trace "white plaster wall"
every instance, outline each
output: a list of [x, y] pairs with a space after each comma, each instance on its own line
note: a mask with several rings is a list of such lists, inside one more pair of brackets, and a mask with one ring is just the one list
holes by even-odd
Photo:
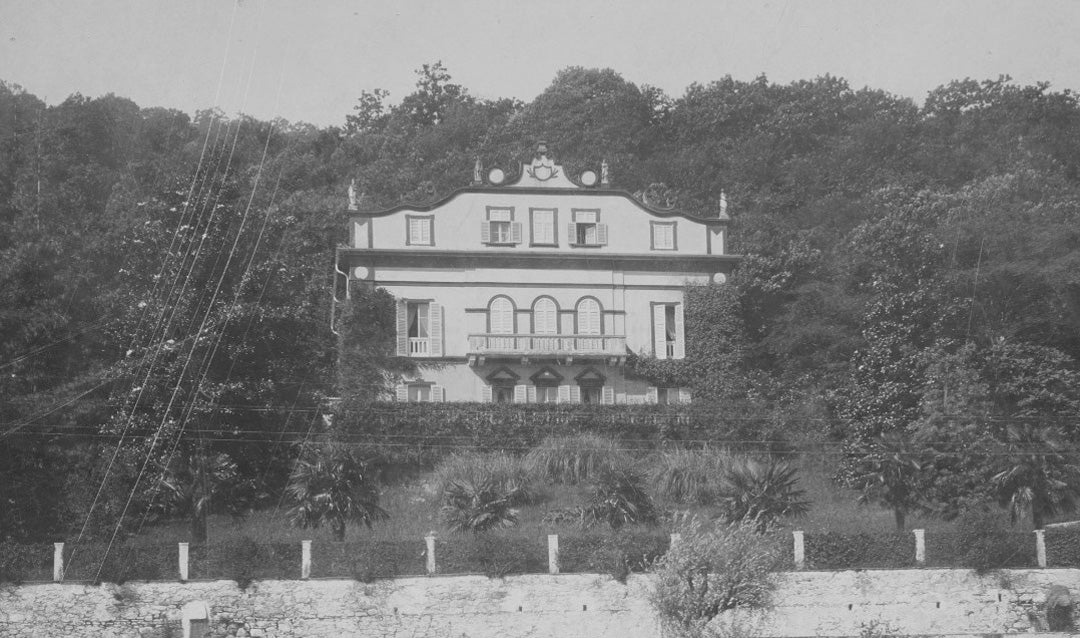
[[[650, 576], [632, 576], [625, 585], [601, 575], [533, 575], [491, 579], [479, 575], [399, 579], [366, 584], [347, 580], [259, 581], [243, 591], [230, 581], [112, 585], [50, 584], [0, 586], [0, 638], [81, 636], [163, 637], [167, 625], [178, 631], [181, 607], [198, 599], [210, 605], [214, 635], [259, 636], [267, 638], [363, 636], [506, 638], [548, 636], [563, 638], [655, 638], [661, 634], [648, 602]], [[773, 612], [758, 618], [744, 618], [759, 636], [856, 636], [870, 622], [884, 623], [897, 635], [1018, 634], [1042, 629], [1044, 592], [1055, 583], [1080, 592], [1080, 569], [1008, 570], [980, 575], [967, 570], [920, 570], [781, 573]]]

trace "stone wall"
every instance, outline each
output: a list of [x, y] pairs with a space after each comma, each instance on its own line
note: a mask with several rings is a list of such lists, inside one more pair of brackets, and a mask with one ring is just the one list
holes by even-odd
[[[625, 585], [601, 575], [533, 575], [492, 579], [482, 576], [439, 576], [379, 581], [368, 584], [348, 580], [258, 581], [242, 591], [232, 581], [130, 583], [123, 585], [44, 584], [0, 585], [0, 638], [73, 636], [181, 637], [181, 608], [194, 601], [204, 601], [210, 608], [212, 636], [261, 636], [266, 638], [352, 636], [434, 638], [462, 637], [479, 638], [549, 636], [564, 638], [655, 638], [660, 632], [647, 600], [649, 576], [632, 576]], [[1080, 569], [1008, 570], [979, 575], [967, 570], [933, 570], [798, 572], [782, 574], [774, 611], [763, 617], [745, 619], [759, 636], [853, 636], [871, 624], [903, 634], [975, 634], [1020, 633], [1045, 630], [1043, 604], [1048, 587], [1058, 584], [1080, 592]]]

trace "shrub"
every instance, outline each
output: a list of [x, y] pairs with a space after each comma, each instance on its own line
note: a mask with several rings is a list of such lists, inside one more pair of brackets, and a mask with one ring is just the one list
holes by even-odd
[[511, 504], [520, 498], [516, 493], [505, 491], [502, 487], [488, 480], [477, 483], [470, 481], [452, 481], [446, 489], [443, 505], [441, 511], [444, 522], [451, 531], [481, 533], [499, 528], [510, 527], [516, 524], [518, 511]]
[[725, 612], [768, 607], [774, 583], [771, 573], [776, 566], [777, 553], [775, 540], [759, 533], [755, 522], [742, 520], [737, 522], [705, 524], [694, 520], [682, 528], [680, 541], [668, 550], [655, 564], [656, 581], [650, 600], [665, 628], [674, 636], [698, 637], [712, 635], [710, 624]]
[[284, 543], [258, 543], [247, 536], [219, 543], [192, 546], [189, 553], [191, 579], [234, 579], [243, 590], [255, 579], [285, 579], [299, 577], [301, 564], [301, 546], [300, 542]]
[[724, 473], [730, 466], [733, 460], [727, 452], [709, 449], [699, 450], [674, 449], [661, 452], [649, 459], [648, 476], [653, 492], [660, 499], [671, 502], [686, 504], [711, 505], [721, 500], [726, 494], [726, 485], [722, 479]]
[[73, 544], [65, 547], [64, 579], [68, 581], [88, 581], [98, 584], [105, 582], [121, 584], [131, 580], [151, 580], [174, 579], [178, 577], [177, 550], [175, 545], [160, 545], [134, 546], [124, 542], [119, 542], [110, 547], [105, 544]]
[[437, 565], [439, 573], [463, 573], [480, 572], [492, 578], [501, 578], [511, 574], [543, 573], [547, 571], [547, 549], [546, 540], [537, 537], [529, 538], [491, 534], [485, 534], [455, 539], [450, 542], [437, 542], [436, 549]]
[[51, 545], [28, 545], [6, 542], [0, 542], [0, 583], [8, 582], [17, 584], [25, 581], [40, 580], [48, 580], [51, 576], [51, 562], [53, 549]]
[[434, 489], [440, 500], [445, 500], [449, 486], [454, 482], [480, 484], [488, 481], [505, 493], [513, 495], [512, 506], [526, 505], [534, 502], [535, 494], [531, 488], [529, 473], [521, 458], [503, 451], [495, 452], [467, 452], [452, 455], [440, 462], [433, 472]]
[[597, 477], [605, 472], [628, 467], [631, 462], [630, 456], [620, 448], [618, 443], [612, 439], [592, 434], [579, 434], [570, 436], [547, 437], [536, 447], [529, 452], [526, 458], [527, 467], [534, 477], [557, 484], [576, 485]]
[[724, 478], [728, 486], [727, 516], [730, 521], [748, 519], [756, 521], [760, 531], [764, 531], [782, 517], [800, 516], [809, 511], [809, 503], [803, 499], [805, 492], [797, 488], [796, 469], [781, 461], [771, 458], [767, 460], [746, 459], [732, 464], [725, 473]]
[[368, 583], [378, 579], [400, 576], [413, 576], [426, 574], [425, 547], [423, 540], [405, 540], [401, 541], [373, 541], [330, 543], [321, 543], [313, 546], [312, 569], [312, 577], [350, 577], [361, 582]]
[[927, 534], [927, 560], [929, 564], [966, 567], [982, 571], [1004, 568], [1033, 566], [1036, 562], [1034, 536], [1029, 532], [1015, 532], [1008, 526], [1002, 512], [983, 509], [969, 509], [961, 514], [956, 523], [955, 532]]
[[1048, 565], [1056, 567], [1080, 567], [1080, 530], [1073, 528], [1058, 529], [1054, 528], [1047, 528], [1045, 535]]
[[292, 524], [304, 528], [317, 528], [325, 522], [331, 527], [335, 540], [343, 542], [346, 526], [349, 522], [361, 523], [370, 528], [373, 521], [386, 520], [389, 516], [386, 511], [378, 506], [379, 492], [373, 476], [373, 472], [366, 462], [355, 455], [351, 449], [339, 444], [326, 444], [299, 458], [289, 483], [286, 488], [286, 493], [295, 504], [289, 514]]
[[806, 564], [812, 569], [895, 568], [913, 566], [915, 562], [915, 542], [914, 535], [910, 533], [876, 534], [846, 534], [827, 532], [828, 533], [806, 535]]
[[614, 534], [589, 534], [560, 536], [560, 571], [567, 573], [583, 572], [590, 573], [608, 573], [621, 582], [625, 580], [629, 573], [647, 571], [659, 556], [663, 555], [669, 548], [670, 535], [653, 532], [633, 531], [625, 528]]
[[644, 488], [644, 479], [630, 468], [605, 471], [597, 480], [591, 491], [589, 503], [587, 508], [589, 516], [599, 521], [606, 523], [616, 530], [626, 525], [639, 523], [654, 524], [658, 522], [658, 515], [651, 499]]

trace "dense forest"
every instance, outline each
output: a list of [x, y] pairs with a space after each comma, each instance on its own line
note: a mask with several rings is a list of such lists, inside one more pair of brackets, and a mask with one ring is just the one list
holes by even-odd
[[[417, 70], [416, 91], [396, 101], [379, 88], [363, 92], [339, 128], [140, 107], [124, 97], [74, 95], [54, 107], [14, 85], [0, 83], [0, 539], [109, 533], [197, 508], [222, 485], [231, 491], [219, 510], [277, 502], [297, 449], [291, 433], [323, 428], [318, 409], [339, 392], [337, 336], [331, 330], [333, 248], [345, 238], [346, 188], [355, 180], [364, 208], [432, 200], [469, 183], [475, 159], [508, 169], [531, 157], [540, 139], [573, 173], [608, 161], [614, 185], [633, 193], [657, 191], [692, 215], [716, 215], [724, 192], [732, 225], [730, 249], [744, 258], [733, 280], [720, 289], [696, 291], [698, 315], [688, 318], [696, 398], [771, 417], [792, 441], [831, 441], [845, 450], [836, 478], [895, 511], [898, 525], [918, 507], [951, 511], [970, 500], [993, 499], [1041, 520], [1070, 505], [1080, 472], [1075, 453], [1080, 431], [1080, 105], [1073, 93], [997, 80], [958, 80], [928, 93], [923, 104], [829, 76], [782, 85], [763, 78], [692, 84], [679, 98], [626, 80], [613, 70], [566, 68], [532, 102], [478, 99], [438, 62]], [[639, 360], [641, 374], [679, 376], [686, 371]], [[384, 377], [364, 368], [373, 385]]]

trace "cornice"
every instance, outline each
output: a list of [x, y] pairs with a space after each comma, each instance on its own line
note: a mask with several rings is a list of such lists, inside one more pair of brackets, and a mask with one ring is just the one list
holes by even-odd
[[358, 265], [405, 266], [428, 268], [449, 267], [466, 268], [477, 267], [569, 269], [593, 269], [610, 267], [623, 269], [679, 272], [689, 270], [712, 273], [721, 268], [735, 265], [743, 258], [738, 255], [711, 255], [707, 254], [681, 255], [668, 253], [661, 255], [626, 253], [531, 251], [527, 252], [395, 249], [370, 249], [339, 246], [336, 253], [340, 264], [352, 266]]

